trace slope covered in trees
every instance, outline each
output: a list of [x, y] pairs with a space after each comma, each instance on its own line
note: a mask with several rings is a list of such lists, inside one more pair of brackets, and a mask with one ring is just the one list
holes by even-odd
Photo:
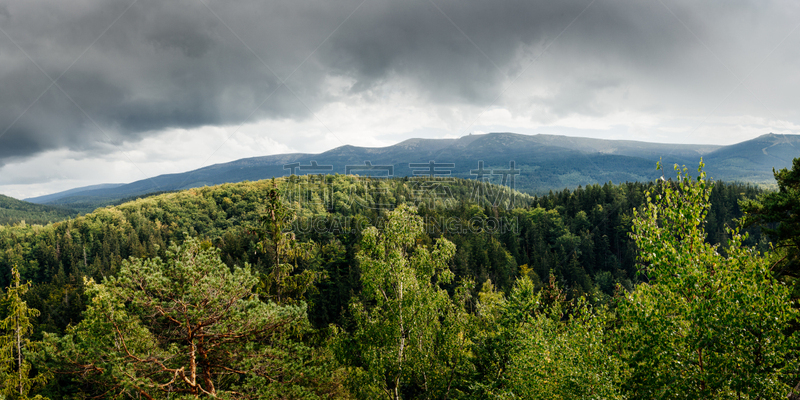
[[24, 221], [29, 224], [39, 224], [41, 225], [60, 221], [77, 216], [77, 212], [67, 208], [35, 204], [14, 199], [8, 196], [0, 195], [0, 225], [13, 225]]
[[[55, 372], [42, 394], [55, 398], [137, 395], [155, 399], [215, 395], [225, 398], [495, 398], [636, 398], [671, 397], [666, 390], [680, 376], [691, 376], [684, 393], [721, 398], [762, 398], [767, 393], [785, 393], [798, 382], [796, 339], [775, 335], [796, 320], [787, 292], [773, 281], [765, 262], [752, 248], [768, 248], [756, 227], [747, 238], [730, 229], [741, 215], [738, 200], [757, 197], [761, 191], [749, 186], [679, 179], [655, 184], [596, 185], [534, 197], [475, 181], [443, 179], [371, 179], [343, 176], [308, 176], [201, 188], [145, 198], [47, 226], [0, 226], [0, 275], [2, 286], [12, 285], [11, 267], [18, 266], [23, 281], [34, 282], [24, 300], [41, 314], [33, 322], [31, 354], [35, 367], [30, 373]], [[664, 267], [655, 268], [651, 254], [683, 254]], [[662, 336], [642, 344], [649, 326], [663, 326]], [[713, 316], [748, 316], [732, 325]], [[698, 335], [705, 331], [717, 332], [725, 341]], [[748, 283], [737, 289], [735, 280], [741, 275]], [[772, 315], [771, 325], [752, 325]], [[655, 373], [662, 381], [644, 382]], [[757, 343], [769, 336], [769, 347]]]
[[[354, 251], [364, 228], [379, 224], [386, 212], [400, 204], [416, 205], [425, 224], [424, 235], [428, 241], [444, 235], [456, 245], [456, 253], [450, 262], [456, 277], [472, 277], [478, 285], [490, 278], [500, 290], [509, 290], [522, 265], [537, 283], [547, 279], [551, 270], [566, 291], [610, 295], [616, 282], [630, 289], [635, 281], [635, 251], [628, 236], [633, 208], [642, 204], [647, 184], [598, 185], [536, 197], [519, 194], [498, 186], [460, 180], [369, 179], [341, 176], [296, 177], [275, 181], [287, 205], [296, 210], [297, 217], [290, 226], [298, 242], [317, 244], [306, 258], [296, 260], [298, 273], [308, 269], [325, 276], [309, 294], [315, 301], [311, 313], [315, 322], [324, 323], [335, 320], [345, 307], [350, 292], [358, 286]], [[38, 284], [34, 291], [48, 287], [80, 291], [82, 276], [99, 279], [115, 274], [128, 257], [164, 257], [171, 242], [181, 244], [187, 235], [208, 241], [220, 249], [223, 261], [230, 266], [250, 263], [259, 273], [269, 272], [275, 263], [274, 250], [258, 248], [257, 227], [261, 225], [268, 193], [274, 185], [270, 180], [196, 189], [146, 198], [99, 210], [75, 219], [45, 226], [0, 226], [0, 286], [10, 283], [9, 269], [16, 264], [24, 278]], [[717, 184], [712, 195], [712, 208], [707, 219], [711, 243], [725, 240], [724, 226], [741, 215], [736, 199], [755, 196], [759, 190], [749, 186]], [[77, 318], [44, 311], [46, 320], [60, 327]]]

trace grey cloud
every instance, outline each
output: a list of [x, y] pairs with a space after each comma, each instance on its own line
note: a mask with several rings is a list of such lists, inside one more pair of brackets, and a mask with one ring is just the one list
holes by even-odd
[[[500, 95], [505, 84], [524, 70], [587, 6], [590, 0], [546, 1], [366, 0], [321, 1], [297, 0], [264, 3], [256, 0], [234, 2], [177, 0], [99, 1], [10, 0], [0, 4], [1, 28], [34, 59], [30, 60], [4, 35], [0, 35], [0, 131], [11, 125], [0, 141], [0, 164], [50, 149], [66, 148], [90, 151], [103, 145], [134, 141], [160, 129], [238, 123], [266, 118], [306, 118], [332, 98], [321, 90], [326, 76], [352, 77], [354, 92], [366, 92], [396, 77], [409, 81], [429, 102], [488, 105]], [[575, 112], [593, 115], [608, 111], [596, 93], [632, 84], [656, 90], [676, 86], [681, 80], [694, 79], [713, 85], [722, 67], [704, 68], [709, 56], [696, 39], [714, 44], [724, 40], [747, 41], [730, 29], [743, 16], [759, 17], [762, 8], [754, 2], [672, 2], [667, 5], [694, 33], [690, 33], [658, 2], [596, 1], [528, 71], [522, 81], [551, 86], [556, 93], [539, 100], [558, 114]], [[51, 81], [33, 64], [34, 60], [52, 79], [65, 74], [35, 102]], [[358, 7], [357, 11], [336, 31], [336, 27]], [[330, 35], [329, 39], [309, 59], [309, 55]], [[11, 126], [30, 104], [34, 105]], [[288, 77], [286, 88], [279, 85]]]
[[146, 39], [150, 41], [162, 49], [177, 49], [187, 57], [192, 58], [200, 58], [208, 52], [214, 43], [214, 41], [202, 28], [195, 25], [191, 21], [186, 18], [177, 18], [173, 21], [163, 21], [150, 32], [146, 33]]

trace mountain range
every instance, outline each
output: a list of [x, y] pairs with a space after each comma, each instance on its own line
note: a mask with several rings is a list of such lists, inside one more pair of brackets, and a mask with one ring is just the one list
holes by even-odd
[[709, 176], [717, 180], [750, 182], [759, 185], [774, 185], [773, 169], [790, 168], [793, 157], [800, 157], [800, 135], [766, 134], [750, 140], [728, 146], [714, 145], [666, 144], [624, 140], [610, 140], [548, 135], [526, 135], [511, 133], [490, 133], [481, 135], [470, 135], [455, 139], [410, 139], [388, 147], [371, 148], [346, 145], [318, 154], [293, 153], [241, 159], [182, 173], [166, 174], [126, 184], [95, 185], [28, 199], [26, 201], [39, 204], [57, 205], [87, 212], [97, 207], [112, 204], [156, 192], [172, 191], [248, 180], [252, 181], [295, 174], [348, 174], [396, 177], [433, 175], [486, 180], [511, 186], [520, 191], [534, 194], [597, 183], [654, 180], [663, 174], [654, 168], [659, 160], [666, 166], [663, 175], [672, 176], [671, 164], [685, 165], [695, 170], [702, 156]]

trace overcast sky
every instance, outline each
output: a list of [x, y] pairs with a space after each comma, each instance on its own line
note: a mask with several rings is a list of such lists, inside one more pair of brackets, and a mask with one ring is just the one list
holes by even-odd
[[343, 145], [386, 146], [412, 137], [451, 138], [473, 133], [504, 131], [680, 143], [732, 144], [767, 133], [800, 134], [800, 3], [795, 0], [672, 1], [668, 0], [483, 1], [453, 0], [275, 0], [271, 1], [169, 0], [0, 0], [0, 193], [25, 198], [96, 183], [129, 182], [165, 173], [180, 172], [240, 158], [288, 152], [320, 152]]

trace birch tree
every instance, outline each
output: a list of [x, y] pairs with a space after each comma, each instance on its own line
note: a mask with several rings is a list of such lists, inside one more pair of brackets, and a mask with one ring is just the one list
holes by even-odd
[[798, 338], [784, 333], [799, 314], [792, 306], [789, 289], [772, 277], [767, 258], [742, 245], [744, 237], [735, 230], [729, 230], [731, 238], [723, 255], [718, 246], [705, 242], [704, 222], [709, 208], [710, 183], [705, 178], [701, 161], [698, 177], [692, 178], [679, 168], [676, 181], [662, 182], [658, 191], [648, 193], [645, 206], [636, 212], [632, 235], [639, 250], [640, 272], [648, 281], [639, 285], [618, 307], [620, 348], [623, 358], [631, 368], [626, 387], [631, 398], [668, 399], [746, 399], [785, 398], [792, 388], [787, 384], [797, 372], [795, 348]]
[[[28, 307], [23, 297], [30, 287], [30, 282], [22, 283], [18, 269], [15, 266], [12, 270], [12, 283], [7, 289], [5, 298], [8, 315], [0, 323], [0, 327], [5, 333], [0, 339], [0, 377], [2, 377], [2, 394], [8, 399], [27, 399], [31, 390], [43, 386], [49, 377], [48, 373], [40, 372], [31, 377], [32, 365], [25, 357], [26, 351], [32, 351], [35, 344], [29, 339], [33, 329], [32, 318], [39, 316], [39, 311]], [[39, 394], [31, 399], [44, 399]]]
[[[459, 356], [466, 347], [457, 343], [468, 335], [458, 329], [459, 316], [465, 316], [440, 285], [451, 282], [454, 277], [447, 264], [455, 252], [455, 246], [445, 239], [439, 239], [430, 247], [417, 245], [423, 226], [421, 218], [414, 214], [414, 209], [402, 206], [389, 214], [382, 231], [372, 227], [365, 230], [357, 258], [361, 269], [362, 297], [350, 305], [356, 327], [352, 337], [342, 346], [348, 354], [349, 362], [357, 366], [351, 370], [354, 391], [363, 398], [381, 398], [397, 400], [410, 397], [431, 398], [447, 398], [452, 386], [452, 369], [466, 359]], [[449, 332], [445, 338], [440, 334], [445, 331]]]

